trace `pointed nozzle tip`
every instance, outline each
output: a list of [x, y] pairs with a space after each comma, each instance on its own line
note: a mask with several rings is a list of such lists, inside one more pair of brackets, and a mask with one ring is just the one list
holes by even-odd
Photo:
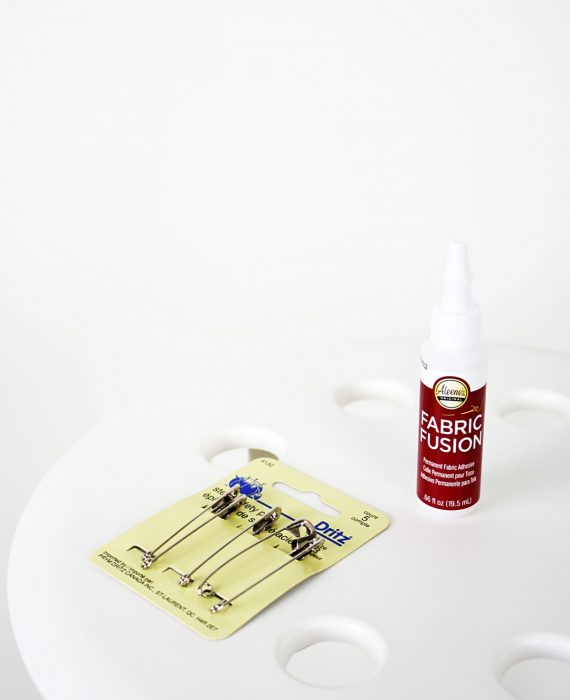
[[431, 340], [442, 347], [459, 348], [475, 347], [480, 341], [480, 315], [478, 306], [473, 300], [471, 293], [471, 278], [467, 245], [465, 241], [458, 239], [450, 241], [444, 272], [441, 298], [434, 308], [432, 316]]
[[444, 274], [444, 280], [455, 283], [467, 283], [471, 280], [468, 249], [466, 242], [460, 239], [455, 239], [451, 241], [448, 251]]

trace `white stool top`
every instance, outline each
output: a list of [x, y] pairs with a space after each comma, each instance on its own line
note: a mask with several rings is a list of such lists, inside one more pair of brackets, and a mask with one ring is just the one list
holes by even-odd
[[[425, 512], [415, 498], [416, 461], [418, 344], [371, 342], [341, 346], [305, 346], [240, 355], [220, 366], [203, 357], [177, 387], [169, 387], [93, 428], [52, 467], [26, 507], [14, 540], [9, 569], [9, 604], [18, 644], [33, 679], [46, 700], [137, 700], [244, 697], [298, 698], [345, 697], [395, 699], [498, 700], [510, 697], [497, 678], [508, 664], [532, 655], [570, 659], [570, 624], [568, 547], [570, 528], [568, 451], [570, 430], [570, 359], [567, 355], [509, 348], [491, 349], [481, 502], [478, 511], [464, 518], [443, 519]], [[219, 452], [238, 447], [261, 449], [386, 511], [393, 521], [387, 531], [336, 566], [290, 592], [230, 638], [217, 642], [205, 641], [94, 567], [88, 559], [93, 549], [140, 520], [218, 478], [223, 473], [209, 461]], [[311, 642], [332, 639], [356, 643], [377, 656], [378, 671], [352, 688], [311, 688], [288, 675], [284, 667], [290, 654]], [[356, 415], [339, 405], [368, 397], [382, 400], [377, 417]], [[532, 418], [534, 427], [528, 429], [504, 420], [501, 411], [520, 423]], [[538, 419], [556, 424], [536, 428]]]

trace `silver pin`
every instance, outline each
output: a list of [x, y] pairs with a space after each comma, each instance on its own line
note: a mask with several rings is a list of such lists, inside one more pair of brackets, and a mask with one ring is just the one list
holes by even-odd
[[[279, 529], [245, 548], [228, 559], [204, 578], [197, 591], [200, 596], [207, 597], [216, 596], [222, 601], [210, 607], [210, 613], [216, 613], [222, 611], [240, 597], [294, 561], [299, 560], [318, 548], [325, 540], [319, 536], [310, 520], [299, 519]], [[212, 577], [228, 564], [254, 547], [285, 531], [292, 532], [295, 536], [291, 543], [292, 550], [290, 554], [290, 559], [233, 596], [226, 598], [217, 592], [209, 581]], [[301, 536], [301, 529], [305, 530], [306, 534]]]
[[200, 568], [233, 542], [246, 533], [250, 531], [254, 534], [257, 535], [264, 531], [269, 529], [280, 516], [282, 511], [280, 507], [274, 507], [265, 514], [258, 518], [257, 520], [228, 540], [206, 558], [199, 563], [192, 571], [184, 573], [175, 567], [171, 566], [164, 569], [164, 572], [171, 570], [179, 574], [179, 580], [178, 582], [180, 586], [187, 586], [194, 581], [193, 576]]
[[[217, 518], [225, 519], [238, 508], [247, 500], [246, 496], [240, 494], [240, 487], [237, 485], [227, 491], [192, 518], [160, 544], [152, 550], [144, 550], [136, 545], [130, 548], [143, 551], [141, 568], [146, 569], [150, 567], [154, 562], [203, 527]], [[164, 550], [163, 548], [190, 525], [199, 518], [207, 513], [213, 513], [212, 517], [208, 519], [178, 539]]]

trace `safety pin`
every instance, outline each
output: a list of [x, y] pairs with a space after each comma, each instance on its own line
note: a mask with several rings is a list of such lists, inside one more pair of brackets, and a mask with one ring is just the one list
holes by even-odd
[[[152, 550], [146, 551], [136, 545], [130, 548], [143, 551], [141, 568], [147, 569], [158, 559], [206, 525], [219, 517], [225, 519], [248, 499], [245, 495], [240, 495], [240, 487], [237, 485], [227, 491], [192, 518], [160, 544]], [[167, 544], [196, 520], [210, 511], [214, 515], [181, 537], [165, 549], [162, 548]]]
[[280, 517], [282, 510], [280, 507], [274, 507], [247, 527], [228, 540], [206, 558], [199, 563], [193, 570], [187, 573], [181, 571], [175, 567], [171, 566], [168, 567], [162, 572], [173, 571], [180, 576], [178, 584], [183, 587], [187, 586], [195, 580], [192, 577], [201, 567], [213, 558], [220, 552], [244, 534], [250, 531], [254, 534], [257, 535], [264, 531], [269, 529], [274, 522]]
[[[300, 519], [279, 529], [245, 548], [228, 559], [208, 575], [204, 579], [197, 590], [199, 595], [205, 597], [216, 596], [222, 601], [210, 607], [210, 613], [216, 613], [222, 611], [240, 597], [294, 561], [299, 560], [318, 548], [325, 540], [319, 536], [310, 520]], [[225, 566], [254, 547], [285, 531], [291, 531], [296, 537], [290, 542], [292, 549], [290, 559], [233, 596], [228, 599], [216, 592], [209, 580]], [[305, 536], [300, 534], [302, 528], [306, 530]]]

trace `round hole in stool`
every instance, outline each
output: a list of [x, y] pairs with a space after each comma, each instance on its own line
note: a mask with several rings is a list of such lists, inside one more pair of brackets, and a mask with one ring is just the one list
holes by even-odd
[[297, 680], [307, 685], [325, 688], [336, 688], [352, 686], [369, 679], [378, 673], [384, 665], [387, 654], [387, 648], [383, 637], [372, 626], [353, 618], [334, 615], [327, 615], [303, 621], [288, 631], [279, 641], [276, 650], [277, 659], [284, 671]]
[[381, 419], [397, 414], [403, 409], [413, 405], [414, 398], [409, 388], [395, 381], [381, 378], [372, 378], [345, 385], [338, 389], [335, 395], [335, 399], [339, 406], [354, 415], [366, 418]]
[[508, 396], [499, 407], [499, 413], [505, 421], [519, 427], [529, 429], [544, 429], [561, 427], [570, 424], [570, 398], [562, 394], [548, 390], [534, 389], [521, 389]]
[[242, 467], [254, 459], [261, 457], [268, 457], [274, 459], [280, 459], [286, 451], [286, 442], [280, 435], [263, 427], [246, 425], [229, 427], [202, 443], [202, 452], [213, 466], [225, 472]]
[[502, 652], [496, 665], [496, 673], [501, 684], [516, 700], [562, 700], [570, 697], [570, 637], [559, 634], [540, 633], [523, 636], [511, 641]]

